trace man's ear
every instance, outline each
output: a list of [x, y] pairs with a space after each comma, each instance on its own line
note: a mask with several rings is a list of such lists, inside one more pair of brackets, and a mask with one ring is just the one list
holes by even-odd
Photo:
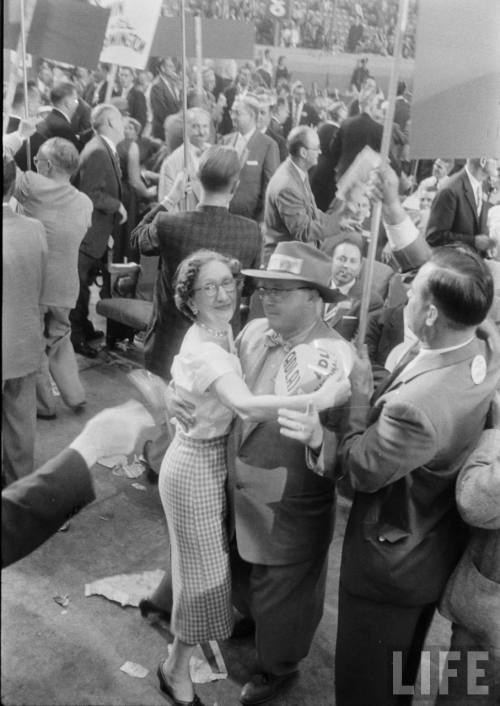
[[425, 322], [428, 327], [429, 325], [429, 327], [434, 325], [438, 317], [439, 313], [437, 307], [433, 304], [429, 304], [428, 310]]

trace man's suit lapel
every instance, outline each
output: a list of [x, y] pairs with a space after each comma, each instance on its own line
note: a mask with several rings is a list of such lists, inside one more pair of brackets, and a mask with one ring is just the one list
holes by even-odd
[[469, 179], [464, 169], [462, 176], [462, 182], [464, 190], [466, 200], [467, 200], [471, 208], [476, 225], [479, 226], [479, 221], [477, 211], [476, 198]]
[[388, 387], [387, 391], [390, 391], [402, 385], [406, 384], [417, 377], [433, 370], [442, 369], [461, 362], [468, 359], [475, 353], [479, 354], [482, 350], [478, 340], [474, 338], [468, 345], [458, 349], [437, 355], [423, 356], [417, 360], [415, 364], [408, 369], [404, 369], [395, 381]]
[[297, 187], [303, 195], [304, 204], [309, 215], [316, 219], [316, 210], [313, 193], [306, 186], [302, 179], [300, 174], [293, 164], [291, 160], [288, 161], [288, 171], [291, 178], [293, 180]]

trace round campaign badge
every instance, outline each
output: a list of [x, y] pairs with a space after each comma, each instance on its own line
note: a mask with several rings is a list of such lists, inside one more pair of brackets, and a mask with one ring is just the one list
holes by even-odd
[[477, 385], [482, 383], [486, 379], [487, 367], [485, 358], [481, 355], [476, 355], [472, 361], [471, 366], [471, 376], [473, 383]]
[[275, 382], [275, 395], [285, 395], [308, 394], [320, 389], [326, 377], [336, 374], [342, 364], [337, 356], [330, 352], [322, 349], [317, 349], [308, 344], [297, 344], [287, 355], [282, 362], [278, 371]]

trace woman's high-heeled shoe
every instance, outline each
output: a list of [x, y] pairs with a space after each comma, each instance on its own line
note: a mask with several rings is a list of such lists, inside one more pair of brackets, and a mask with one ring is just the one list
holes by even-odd
[[163, 673], [162, 667], [163, 663], [161, 661], [159, 665], [158, 664], [157, 674], [160, 684], [160, 688], [163, 693], [169, 698], [174, 706], [205, 706], [196, 694], [194, 694], [194, 698], [189, 702], [180, 700], [177, 699], [174, 694]]

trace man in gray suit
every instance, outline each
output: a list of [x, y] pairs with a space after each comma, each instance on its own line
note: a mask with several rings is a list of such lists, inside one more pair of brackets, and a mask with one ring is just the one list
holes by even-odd
[[2, 314], [2, 393], [3, 400], [2, 419], [2, 487], [33, 471], [33, 465], [36, 419], [36, 376], [41, 360], [43, 343], [40, 314], [46, 271], [47, 245], [45, 227], [37, 220], [15, 213], [9, 205], [16, 179], [16, 167], [13, 161], [4, 156], [3, 163], [3, 291]]
[[262, 221], [264, 212], [264, 200], [267, 187], [280, 162], [278, 146], [274, 140], [260, 132], [256, 127], [260, 106], [259, 100], [254, 96], [247, 94], [236, 98], [231, 111], [231, 115], [236, 131], [222, 138], [222, 144], [230, 146], [237, 150], [240, 157], [241, 169], [238, 187], [235, 192], [230, 205], [230, 212], [239, 215], [258, 221]]
[[313, 128], [306, 126], [300, 126], [293, 129], [288, 136], [289, 157], [276, 171], [269, 184], [266, 195], [264, 226], [264, 263], [268, 261], [277, 244], [284, 241], [297, 240], [310, 243], [319, 247], [325, 237], [339, 235], [340, 241], [340, 224], [336, 215], [332, 213], [325, 214], [317, 208], [309, 183], [308, 170], [316, 165], [320, 148], [319, 137]]

